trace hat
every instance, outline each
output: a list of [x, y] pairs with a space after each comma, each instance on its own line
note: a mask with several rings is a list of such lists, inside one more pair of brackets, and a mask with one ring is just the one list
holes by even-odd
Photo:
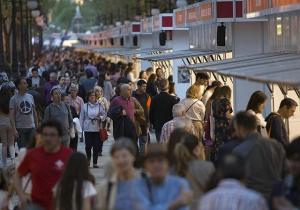
[[57, 85], [55, 86], [53, 86], [50, 92], [50, 95], [52, 95], [53, 91], [54, 91], [58, 89], [61, 93], [61, 90], [59, 86]]
[[158, 158], [162, 157], [168, 160], [167, 153], [167, 151], [164, 145], [155, 143], [156, 144], [150, 144], [147, 146], [147, 150], [145, 155], [144, 157], [144, 161], [150, 159], [154, 158]]
[[292, 158], [296, 158], [299, 159], [300, 157], [300, 138], [298, 138], [293, 141], [292, 142], [292, 143], [287, 146], [286, 150], [286, 154], [288, 159]]

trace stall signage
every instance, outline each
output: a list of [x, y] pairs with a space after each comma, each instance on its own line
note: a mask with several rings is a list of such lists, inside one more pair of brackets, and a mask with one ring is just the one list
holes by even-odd
[[183, 10], [179, 10], [175, 12], [175, 23], [177, 27], [181, 26], [185, 26], [186, 18], [186, 13], [185, 9]]
[[296, 4], [299, 4], [300, 2], [300, 0], [272, 0], [272, 7], [276, 8], [279, 7], [284, 6], [288, 6]]
[[199, 6], [188, 8], [187, 11], [187, 23], [192, 23], [196, 22], [200, 20], [200, 16], [199, 11], [200, 6], [198, 5]]
[[[259, 12], [265, 10], [269, 8], [269, 0], [247, 0], [247, 13]], [[287, 0], [282, 0], [285, 1]]]
[[200, 7], [200, 20], [203, 21], [207, 21], [212, 19], [213, 17], [213, 10], [212, 3], [210, 2], [206, 2], [208, 3], [202, 3]]

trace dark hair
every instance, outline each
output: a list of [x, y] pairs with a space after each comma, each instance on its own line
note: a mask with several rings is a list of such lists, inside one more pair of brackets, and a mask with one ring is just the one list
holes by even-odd
[[65, 76], [59, 76], [58, 79], [59, 82], [61, 79], [61, 78], [65, 78]]
[[258, 109], [259, 105], [263, 104], [267, 99], [267, 95], [264, 92], [260, 91], [255, 91], [251, 96], [248, 103], [246, 110], [246, 111], [251, 110], [252, 110], [257, 113], [258, 111]]
[[180, 129], [176, 129], [171, 133], [167, 146], [167, 152], [169, 161], [171, 165], [174, 164], [175, 157], [174, 152], [174, 151], [176, 144], [180, 142], [182, 138], [182, 136], [186, 135], [186, 130], [182, 128], [178, 128]]
[[173, 82], [173, 75], [170, 75], [168, 78], [169, 83]]
[[210, 87], [221, 87], [222, 86], [222, 82], [221, 82], [217, 80], [213, 81]]
[[40, 127], [41, 132], [43, 132], [44, 128], [48, 127], [55, 128], [57, 131], [59, 136], [62, 137], [63, 132], [62, 130], [62, 126], [60, 122], [56, 120], [50, 120], [43, 122]]
[[290, 98], [286, 98], [282, 100], [280, 104], [279, 108], [283, 108], [285, 106], [289, 109], [294, 106], [298, 106], [297, 102], [294, 100]]
[[144, 158], [144, 162], [145, 161], [148, 159], [163, 157], [164, 158], [168, 161], [167, 150], [165, 147], [165, 145], [160, 144], [156, 143], [152, 143], [148, 145], [147, 148]]
[[85, 181], [89, 181], [93, 183], [94, 179], [90, 173], [88, 167], [88, 162], [85, 155], [78, 152], [74, 152], [70, 157], [67, 163], [63, 174], [58, 184], [55, 199], [56, 205], [58, 208], [58, 210], [68, 210], [73, 209], [73, 196], [75, 193], [76, 210], [82, 210], [83, 204], [83, 193], [84, 185]]
[[143, 71], [140, 71], [139, 75], [139, 79], [142, 79], [142, 75], [147, 72]]
[[31, 71], [32, 72], [38, 72], [39, 67], [38, 66], [34, 66]]
[[209, 77], [208, 73], [204, 72], [200, 72], [196, 74], [196, 80], [200, 79], [209, 80], [210, 77]]
[[237, 155], [231, 154], [229, 155], [227, 155], [218, 162], [217, 171], [219, 171], [221, 175], [222, 179], [232, 179], [241, 180], [245, 177], [246, 173], [246, 164], [243, 158]]
[[141, 86], [145, 84], [147, 85], [147, 82], [144, 80], [140, 80], [137, 82], [137, 86]]
[[156, 74], [151, 74], [148, 79], [148, 84], [153, 83], [155, 83], [156, 78], [157, 78]]
[[14, 82], [15, 85], [18, 90], [19, 90], [19, 86], [22, 80], [25, 80], [27, 82], [26, 78], [22, 77], [18, 77]]
[[131, 140], [127, 138], [122, 137], [120, 138], [115, 142], [111, 148], [110, 153], [112, 157], [116, 152], [124, 149], [128, 151], [134, 156], [136, 156], [137, 152], [137, 149], [135, 145], [132, 140]]
[[0, 111], [4, 113], [5, 114], [9, 114], [9, 102], [11, 98], [13, 95], [13, 93], [11, 89], [10, 88], [2, 87], [0, 90]]
[[89, 90], [87, 93], [86, 99], [87, 99], [88, 102], [90, 96], [93, 94], [95, 94], [95, 91], [93, 90]]
[[179, 176], [186, 176], [186, 174], [188, 171], [188, 166], [190, 161], [194, 159], [195, 159], [195, 157], [193, 153], [194, 149], [199, 145], [199, 141], [197, 137], [194, 135], [187, 132], [183, 135], [182, 136], [180, 142], [175, 145], [174, 154], [176, 158], [175, 163], [175, 170]]
[[161, 79], [158, 84], [158, 86], [161, 91], [165, 91], [168, 90], [169, 86], [169, 81], [166, 79]]
[[253, 115], [247, 112], [242, 111], [242, 112], [237, 113], [234, 117], [234, 119], [233, 119], [236, 124], [237, 125], [242, 127], [248, 131], [253, 131], [257, 129], [257, 124], [256, 117]]
[[153, 72], [153, 68], [152, 67], [148, 67], [146, 70], [146, 72]]
[[286, 154], [288, 159], [296, 157], [300, 162], [300, 159], [297, 158], [300, 158], [300, 137], [298, 137], [292, 141], [291, 144], [289, 144], [286, 148]]
[[98, 78], [98, 86], [102, 87], [103, 88], [104, 88], [105, 74], [107, 74], [107, 72], [100, 74]]
[[88, 65], [89, 64], [89, 60], [85, 59], [83, 62], [84, 65]]
[[231, 96], [231, 90], [229, 86], [225, 86], [221, 87], [220, 91], [220, 95], [226, 97], [226, 98], [230, 98]]
[[87, 78], [89, 78], [93, 77], [93, 72], [92, 71], [88, 69], [88, 70], [85, 71]]
[[221, 87], [216, 87], [214, 90], [214, 91], [211, 97], [210, 96], [210, 100], [214, 100], [220, 98], [221, 96]]
[[169, 94], [175, 93], [175, 83], [173, 82], [169, 82]]

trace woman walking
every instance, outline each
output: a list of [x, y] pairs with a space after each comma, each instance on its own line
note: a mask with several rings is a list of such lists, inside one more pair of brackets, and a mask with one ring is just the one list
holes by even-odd
[[10, 88], [3, 88], [1, 89], [0, 90], [0, 138], [2, 145], [2, 163], [3, 167], [7, 167], [7, 150], [9, 147], [9, 152], [12, 159], [13, 163], [15, 162], [15, 158], [14, 137], [14, 133], [11, 122], [9, 116], [9, 101], [13, 94]]
[[81, 110], [80, 117], [80, 124], [81, 124], [85, 139], [85, 148], [87, 157], [89, 162], [91, 161], [91, 151], [93, 148], [93, 167], [95, 168], [99, 168], [98, 164], [97, 166], [98, 156], [99, 152], [102, 150], [103, 142], [101, 142], [99, 134], [101, 122], [105, 119], [106, 115], [104, 110], [100, 103], [96, 100], [96, 98], [94, 90], [92, 90], [88, 92], [87, 96], [88, 102], [84, 104], [84, 105]]
[[220, 90], [220, 98], [213, 101], [212, 104], [212, 110], [215, 123], [214, 131], [215, 135], [214, 147], [213, 152], [214, 154], [212, 158], [216, 161], [217, 158], [219, 147], [230, 139], [230, 121], [232, 117], [232, 113], [233, 111], [230, 100], [231, 98], [231, 91], [230, 87], [226, 86], [222, 86]]
[[73, 153], [68, 161], [64, 172], [54, 191], [55, 197], [55, 202], [56, 210], [89, 210], [93, 209], [93, 202], [92, 204], [93, 199], [97, 193], [94, 187], [94, 177], [90, 173], [88, 167], [88, 162], [84, 154], [76, 152], [77, 153]]
[[266, 128], [266, 123], [265, 119], [262, 114], [264, 110], [267, 101], [267, 97], [265, 93], [261, 91], [255, 91], [251, 96], [248, 103], [246, 110], [248, 112], [251, 114], [255, 115], [257, 123], [257, 128], [259, 133], [264, 137], [269, 137]]

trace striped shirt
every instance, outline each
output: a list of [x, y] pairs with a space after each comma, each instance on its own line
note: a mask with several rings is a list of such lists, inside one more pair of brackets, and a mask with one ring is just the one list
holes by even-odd
[[198, 210], [268, 210], [266, 202], [262, 196], [256, 192], [252, 190], [246, 188], [243, 184], [236, 180], [232, 179], [226, 179], [221, 181], [217, 188], [209, 192], [203, 196], [198, 206]]

